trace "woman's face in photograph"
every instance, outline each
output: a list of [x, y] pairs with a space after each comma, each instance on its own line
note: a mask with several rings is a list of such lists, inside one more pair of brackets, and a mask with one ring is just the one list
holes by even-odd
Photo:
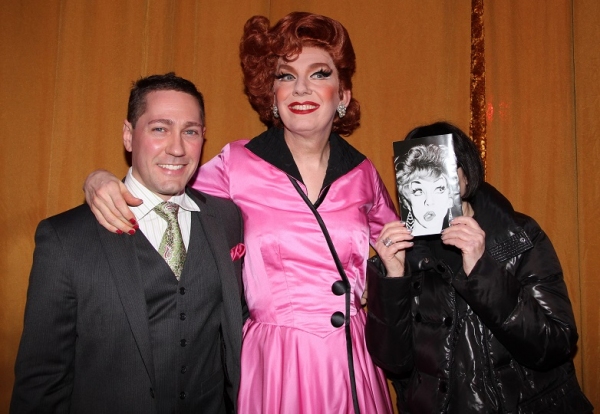
[[435, 233], [441, 231], [444, 220], [452, 203], [447, 181], [443, 176], [436, 178], [428, 177], [415, 179], [408, 184], [408, 198], [413, 216], [417, 224], [426, 229], [430, 233]]

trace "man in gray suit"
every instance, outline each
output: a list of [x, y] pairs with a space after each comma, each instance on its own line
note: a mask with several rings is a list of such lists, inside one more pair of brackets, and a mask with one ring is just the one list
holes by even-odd
[[[109, 232], [98, 223], [86, 204], [42, 221], [36, 231], [36, 245], [28, 290], [24, 329], [15, 368], [16, 377], [10, 413], [114, 413], [235, 413], [237, 391], [239, 386], [242, 315], [241, 259], [232, 253], [243, 251], [241, 215], [234, 203], [191, 190], [185, 186], [198, 167], [205, 131], [203, 98], [192, 83], [171, 73], [139, 79], [131, 89], [127, 118], [123, 128], [124, 147], [132, 154], [132, 166], [125, 179], [125, 186], [144, 203], [133, 209], [140, 229], [130, 237]], [[168, 222], [167, 216], [154, 208], [169, 201], [175, 218]]]

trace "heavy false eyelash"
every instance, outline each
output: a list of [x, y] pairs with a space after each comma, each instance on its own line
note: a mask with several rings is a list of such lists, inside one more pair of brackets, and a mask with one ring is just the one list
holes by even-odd
[[314, 74], [319, 74], [325, 77], [329, 77], [333, 72], [332, 70], [322, 69], [318, 71]]
[[[330, 76], [333, 72], [332, 70], [328, 69], [321, 69], [314, 73], [313, 75], [320, 75], [326, 78]], [[291, 75], [288, 73], [281, 73], [279, 74], [275, 74], [275, 79], [278, 80], [284, 79], [286, 77]]]

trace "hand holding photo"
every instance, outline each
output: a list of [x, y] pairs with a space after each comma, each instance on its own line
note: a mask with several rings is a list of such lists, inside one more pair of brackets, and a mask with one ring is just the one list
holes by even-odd
[[419, 138], [410, 140], [394, 142], [394, 162], [396, 173], [396, 179], [402, 218], [408, 228], [412, 230], [412, 236], [440, 234], [442, 230], [448, 226], [453, 217], [462, 215], [462, 211], [456, 161], [451, 134]]

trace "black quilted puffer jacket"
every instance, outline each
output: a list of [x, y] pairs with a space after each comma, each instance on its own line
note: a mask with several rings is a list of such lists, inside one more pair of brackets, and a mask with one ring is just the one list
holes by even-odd
[[576, 378], [572, 358], [578, 337], [571, 305], [558, 258], [548, 237], [533, 219], [514, 211], [509, 201], [489, 184], [483, 184], [471, 203], [475, 212], [474, 218], [486, 234], [486, 251], [467, 278], [462, 268], [462, 259], [458, 250], [442, 245], [438, 237], [415, 240], [415, 246], [407, 252], [407, 269], [403, 278], [386, 278], [384, 269], [375, 257], [369, 265], [368, 285], [369, 293], [367, 331], [367, 344], [375, 362], [387, 371], [398, 393], [398, 406], [400, 413], [450, 413], [454, 414], [485, 413], [567, 413], [579, 414], [592, 412], [593, 408], [582, 392]]

